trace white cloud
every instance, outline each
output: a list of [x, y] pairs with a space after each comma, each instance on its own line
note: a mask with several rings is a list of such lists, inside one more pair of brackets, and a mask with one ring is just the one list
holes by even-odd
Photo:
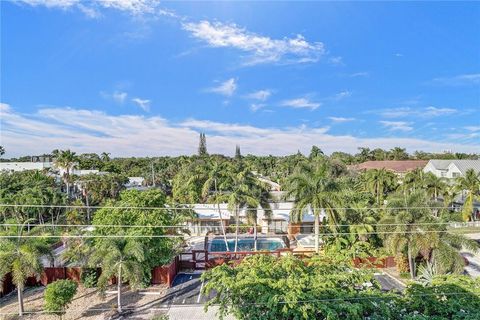
[[403, 54], [399, 53], [395, 53], [394, 56], [399, 57], [403, 57]]
[[247, 98], [261, 101], [265, 101], [271, 96], [272, 92], [271, 90], [263, 89], [265, 90], [261, 90], [254, 92], [251, 93], [246, 96]]
[[280, 105], [285, 107], [300, 108], [307, 108], [313, 110], [314, 110], [321, 106], [321, 102], [315, 102], [311, 101], [307, 98], [303, 97], [305, 98], [301, 98], [286, 100], [284, 100]]
[[126, 100], [128, 96], [128, 94], [127, 92], [115, 90], [113, 93], [102, 91], [100, 93], [101, 97], [102, 97], [107, 100], [113, 101], [118, 104], [123, 104]]
[[346, 90], [341, 92], [340, 92], [335, 95], [333, 99], [336, 100], [341, 100], [345, 98], [349, 97], [353, 94], [350, 91]]
[[298, 35], [294, 38], [273, 39], [269, 37], [256, 34], [248, 31], [232, 23], [228, 24], [203, 20], [199, 22], [193, 22], [183, 23], [183, 27], [186, 31], [190, 32], [192, 36], [207, 43], [210, 47], [217, 47], [234, 48], [249, 54], [246, 63], [248, 65], [277, 62], [284, 61], [282, 62], [297, 63], [314, 62], [318, 61], [325, 52], [323, 43], [319, 42], [308, 42], [302, 35]]
[[465, 129], [469, 131], [476, 132], [476, 131], [480, 131], [480, 126], [466, 126]]
[[207, 89], [207, 92], [211, 92], [219, 94], [230, 97], [234, 94], [237, 88], [237, 84], [235, 79], [234, 78], [230, 78], [224, 82], [219, 85], [218, 86]]
[[149, 111], [150, 109], [150, 103], [151, 101], [147, 99], [133, 98], [132, 101], [133, 102], [138, 106], [145, 111]]
[[250, 110], [254, 112], [258, 111], [258, 110], [263, 108], [267, 105], [266, 104], [258, 103], [254, 103], [250, 105]]
[[441, 108], [430, 106], [425, 108], [417, 108], [405, 107], [385, 109], [379, 111], [375, 111], [375, 113], [379, 113], [381, 116], [389, 118], [396, 118], [407, 117], [411, 116], [428, 118], [429, 117], [435, 117], [454, 114], [458, 112], [458, 110], [453, 108], [447, 108], [443, 107]]
[[453, 150], [455, 152], [480, 152], [480, 145], [477, 140], [472, 139], [472, 143], [444, 142], [405, 138], [361, 138], [348, 135], [333, 135], [328, 133], [328, 128], [312, 128], [304, 126], [277, 128], [258, 127], [247, 125], [190, 119], [176, 124], [158, 116], [110, 115], [100, 111], [65, 108], [52, 108], [40, 109], [37, 113], [27, 115], [18, 113], [6, 104], [0, 104], [0, 118], [2, 143], [6, 148], [8, 157], [49, 152], [54, 149], [65, 149], [70, 148], [77, 152], [109, 152], [116, 156], [139, 156], [192, 154], [196, 152], [198, 141], [198, 131], [207, 132], [208, 151], [215, 153], [234, 154], [233, 146], [237, 144], [241, 146], [245, 153], [283, 155], [296, 153], [298, 149], [305, 153], [315, 144], [328, 153], [335, 151], [356, 152], [358, 146], [389, 149], [395, 146], [405, 147], [410, 151], [418, 150], [433, 151]]
[[333, 117], [327, 117], [334, 122], [339, 123], [355, 121], [357, 119], [353, 118], [349, 117], [350, 118], [344, 117], [335, 117], [331, 116]]
[[[91, 0], [87, 1], [77, 0], [20, 0], [19, 3], [24, 3], [33, 6], [43, 6], [48, 8], [67, 9], [77, 9], [81, 11], [90, 18], [95, 18], [101, 15], [99, 11], [101, 9], [113, 9], [134, 15], [155, 14], [159, 4], [159, 0]], [[158, 14], [163, 14], [161, 10]]]
[[453, 86], [470, 85], [480, 84], [480, 73], [475, 73], [471, 74], [463, 74], [450, 77], [444, 77], [434, 78], [431, 82], [431, 83], [439, 85]]
[[356, 77], [368, 77], [369, 75], [369, 73], [367, 72], [357, 72], [355, 73], [349, 74], [349, 77], [355, 78]]
[[381, 124], [389, 130], [392, 131], [401, 131], [405, 132], [412, 131], [413, 129], [413, 127], [411, 127], [411, 123], [402, 121], [380, 121]]

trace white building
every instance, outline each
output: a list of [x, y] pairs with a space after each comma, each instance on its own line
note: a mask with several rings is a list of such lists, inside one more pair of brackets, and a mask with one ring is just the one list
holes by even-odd
[[41, 170], [48, 169], [52, 167], [52, 163], [50, 162], [0, 162], [0, 171], [18, 171], [37, 170]]
[[128, 181], [126, 185], [125, 185], [127, 189], [130, 188], [136, 188], [144, 186], [145, 178], [141, 177], [128, 177]]
[[[269, 218], [266, 214], [264, 209], [258, 208], [257, 213], [257, 219], [258, 231], [265, 234], [270, 233], [281, 233], [286, 234], [291, 232], [294, 225], [294, 233], [310, 233], [313, 231], [314, 217], [311, 210], [306, 211], [303, 215], [301, 223], [295, 223], [290, 220], [290, 214], [293, 208], [293, 202], [274, 202], [269, 204], [272, 212]], [[235, 223], [235, 213], [230, 211], [226, 203], [218, 205], [214, 204], [192, 204], [192, 210], [197, 214], [197, 218], [188, 222], [187, 227], [193, 234], [200, 235], [205, 235], [208, 231], [217, 233], [221, 233], [221, 220], [227, 226]], [[243, 224], [247, 224], [247, 212], [243, 208], [239, 213], [240, 220]], [[321, 220], [326, 216], [321, 214], [320, 218]]]
[[430, 172], [438, 177], [451, 179], [452, 178], [456, 178], [462, 176], [464, 176], [467, 170], [472, 169], [478, 174], [480, 171], [480, 160], [430, 160], [424, 168], [423, 171], [426, 173]]

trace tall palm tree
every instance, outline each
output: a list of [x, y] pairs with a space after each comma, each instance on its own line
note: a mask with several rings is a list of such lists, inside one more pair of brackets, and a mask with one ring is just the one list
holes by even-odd
[[70, 185], [71, 171], [73, 170], [77, 163], [77, 158], [76, 153], [71, 151], [72, 150], [63, 150], [65, 151], [60, 151], [54, 162], [56, 167], [64, 170], [63, 178], [67, 188], [67, 196], [70, 197]]
[[474, 200], [480, 198], [480, 171], [477, 175], [473, 169], [466, 170], [465, 176], [458, 177], [455, 182], [456, 184], [456, 190], [463, 193], [465, 195], [462, 213], [463, 219], [468, 222], [473, 212], [473, 206]]
[[272, 211], [270, 206], [270, 202], [271, 198], [268, 186], [259, 182], [258, 184], [254, 185], [252, 190], [254, 196], [258, 201], [258, 207], [248, 206], [247, 209], [247, 219], [249, 222], [249, 224], [253, 224], [254, 240], [254, 251], [257, 251], [258, 235], [257, 228], [258, 212], [259, 206], [263, 210], [265, 218], [270, 219], [272, 214]]
[[420, 251], [429, 249], [432, 234], [425, 231], [425, 223], [431, 222], [433, 218], [429, 210], [425, 205], [428, 201], [425, 192], [423, 190], [401, 195], [395, 195], [389, 199], [386, 216], [380, 222], [378, 229], [387, 249], [394, 253], [402, 253], [407, 250], [407, 255], [411, 277], [415, 279], [415, 259]]
[[424, 175], [424, 179], [425, 183], [424, 186], [427, 193], [435, 202], [437, 202], [439, 197], [440, 196], [444, 194], [447, 188], [447, 184], [446, 183], [442, 178], [438, 177], [432, 173], [430, 172], [429, 172]]
[[401, 188], [404, 190], [404, 193], [413, 191], [414, 192], [423, 188], [426, 183], [426, 176], [422, 169], [418, 168], [408, 172], [403, 179]]
[[6, 238], [0, 239], [0, 283], [7, 273], [12, 273], [13, 282], [17, 288], [18, 308], [19, 316], [23, 316], [24, 311], [23, 294], [24, 286], [27, 278], [33, 275], [39, 277], [43, 269], [41, 257], [46, 255], [51, 257], [52, 253], [51, 249], [43, 239], [39, 238], [30, 238], [22, 237], [27, 221], [20, 227], [12, 228], [5, 233], [10, 236], [15, 233], [19, 236], [15, 238]]
[[117, 312], [122, 313], [122, 284], [127, 281], [131, 288], [138, 288], [141, 284], [143, 277], [143, 264], [145, 260], [144, 248], [138, 240], [134, 238], [104, 238], [95, 241], [93, 253], [90, 259], [90, 264], [95, 267], [102, 267], [102, 273], [98, 280], [98, 284], [101, 294], [105, 292], [109, 280], [114, 276], [116, 277], [117, 287]]
[[227, 242], [226, 232], [222, 215], [222, 212], [220, 208], [222, 197], [219, 197], [219, 191], [221, 194], [222, 188], [228, 187], [227, 185], [229, 180], [228, 173], [231, 168], [227, 162], [220, 163], [216, 160], [212, 165], [207, 175], [207, 178], [204, 183], [202, 189], [202, 197], [208, 201], [216, 204], [220, 220], [221, 228], [224, 239], [226, 250], [229, 251], [228, 240]]
[[238, 241], [240, 217], [240, 211], [249, 208], [256, 208], [259, 206], [260, 202], [256, 195], [255, 191], [260, 182], [249, 169], [246, 169], [241, 165], [231, 172], [229, 176], [230, 190], [225, 191], [217, 195], [217, 201], [222, 202], [226, 202], [230, 211], [234, 212], [236, 224], [235, 233], [234, 251], [238, 252]]
[[292, 220], [301, 222], [305, 210], [312, 210], [315, 218], [315, 251], [319, 253], [319, 237], [320, 215], [323, 211], [327, 214], [328, 222], [334, 231], [338, 221], [336, 212], [334, 209], [336, 201], [334, 192], [338, 190], [336, 182], [328, 176], [328, 167], [326, 162], [322, 161], [311, 165], [301, 165], [293, 175], [288, 178], [287, 183], [287, 197], [294, 197], [294, 207], [291, 213]]
[[376, 198], [377, 205], [381, 205], [381, 200], [382, 202], [384, 196], [387, 191], [395, 189], [396, 185], [397, 178], [392, 172], [382, 168], [383, 169], [373, 169], [369, 170], [364, 173], [364, 177], [365, 189], [373, 194]]

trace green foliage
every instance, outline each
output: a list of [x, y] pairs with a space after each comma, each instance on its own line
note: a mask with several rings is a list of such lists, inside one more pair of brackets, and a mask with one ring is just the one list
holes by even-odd
[[86, 288], [93, 288], [97, 286], [98, 277], [96, 268], [82, 268], [81, 274], [81, 278], [80, 278], [82, 285]]
[[[168, 234], [176, 235], [180, 231], [176, 229], [161, 228], [161, 226], [167, 226], [178, 225], [182, 223], [187, 219], [193, 217], [193, 213], [189, 210], [181, 210], [169, 209], [166, 202], [166, 198], [163, 192], [157, 189], [146, 190], [148, 191], [128, 190], [122, 192], [118, 201], [112, 202], [108, 204], [117, 208], [112, 209], [102, 208], [96, 212], [93, 221], [95, 228], [94, 234], [101, 235], [113, 235], [117, 234], [132, 235], [143, 235], [138, 239], [145, 248], [145, 260], [144, 267], [147, 273], [153, 267], [168, 263], [177, 252], [180, 242], [179, 238], [175, 238], [157, 237]], [[153, 209], [149, 210], [135, 209], [135, 207], [148, 207], [165, 208], [163, 209]], [[143, 227], [121, 227], [122, 225], [131, 226], [145, 226]]]
[[[46, 205], [65, 204], [66, 200], [65, 196], [56, 185], [54, 178], [38, 171], [25, 171], [21, 172], [0, 172], [0, 203], [7, 204], [25, 204]], [[41, 223], [55, 219], [56, 220], [61, 212], [61, 208], [45, 208], [23, 207], [1, 207], [0, 211], [4, 220], [13, 218], [18, 222], [22, 222], [28, 220], [32, 223]]]
[[303, 261], [290, 255], [278, 258], [263, 255], [247, 257], [236, 267], [222, 265], [208, 271], [201, 277], [205, 282], [203, 291], [206, 295], [216, 291], [215, 298], [207, 303], [206, 308], [218, 303], [221, 318], [230, 313], [240, 319], [397, 319], [478, 319], [480, 315], [480, 280], [474, 280], [466, 276], [454, 275], [434, 277], [430, 284], [422, 285], [413, 283], [408, 286], [403, 296], [381, 291], [371, 271], [352, 269], [346, 261], [334, 256], [325, 257], [315, 256], [309, 260]]
[[77, 285], [74, 281], [68, 280], [58, 280], [46, 286], [44, 295], [45, 303], [45, 309], [47, 312], [54, 313], [60, 316], [65, 313], [65, 309], [71, 302], [76, 293], [77, 289]]

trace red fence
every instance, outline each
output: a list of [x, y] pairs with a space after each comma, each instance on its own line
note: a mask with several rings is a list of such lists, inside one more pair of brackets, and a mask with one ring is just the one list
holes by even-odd
[[[28, 278], [25, 285], [27, 286], [36, 286], [41, 285], [45, 286], [57, 280], [61, 280], [68, 279], [80, 283], [81, 279], [82, 268], [76, 267], [46, 267], [41, 274], [39, 279], [33, 276]], [[180, 267], [179, 258], [175, 257], [173, 261], [168, 265], [156, 267], [152, 269], [152, 275], [151, 284], [166, 284], [170, 287]], [[3, 282], [0, 288], [0, 298], [15, 290], [15, 286], [12, 281], [12, 277], [10, 273], [8, 273], [3, 280]], [[116, 284], [116, 279], [112, 277], [111, 284]], [[98, 274], [102, 273], [100, 267], [97, 272]]]

